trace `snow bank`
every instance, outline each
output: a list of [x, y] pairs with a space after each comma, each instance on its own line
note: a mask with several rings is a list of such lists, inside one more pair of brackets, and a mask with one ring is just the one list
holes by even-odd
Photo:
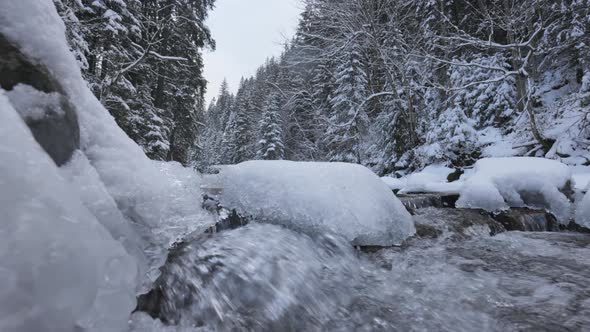
[[137, 274], [136, 262], [83, 205], [78, 197], [64, 181], [54, 163], [33, 138], [29, 130], [9, 102], [4, 92], [0, 90], [0, 181], [0, 209], [2, 216], [0, 227], [0, 331], [73, 331], [76, 324], [90, 331], [117, 331], [127, 323], [129, 313], [135, 306], [135, 285]]
[[473, 174], [467, 179], [461, 190], [459, 199], [456, 207], [469, 208], [480, 208], [490, 211], [504, 210], [510, 207], [522, 207], [527, 206], [535, 208], [545, 208], [552, 212], [561, 222], [567, 223], [571, 216], [571, 202], [560, 190], [566, 187], [571, 178], [571, 168], [557, 161], [541, 158], [519, 157], [511, 158], [488, 158], [479, 160], [475, 165]]
[[312, 232], [328, 230], [343, 236], [355, 245], [398, 245], [416, 232], [410, 215], [388, 187], [368, 169], [358, 165], [342, 163], [315, 163], [280, 161], [250, 161], [238, 165], [225, 167], [220, 174], [223, 188], [223, 192], [220, 198], [224, 206], [237, 209], [242, 215], [250, 215], [258, 221], [282, 224], [292, 228]]
[[455, 171], [454, 169], [441, 165], [429, 165], [421, 171], [399, 179], [388, 177], [383, 177], [382, 180], [393, 190], [399, 190], [399, 193], [434, 192], [457, 192], [460, 188], [461, 183], [450, 183], [447, 181], [448, 175]]

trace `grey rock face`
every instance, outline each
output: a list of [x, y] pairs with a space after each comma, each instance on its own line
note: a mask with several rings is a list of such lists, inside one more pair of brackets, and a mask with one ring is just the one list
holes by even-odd
[[15, 100], [8, 94], [14, 106], [26, 122], [36, 140], [50, 156], [59, 167], [70, 159], [74, 151], [79, 148], [80, 134], [77, 116], [73, 107], [65, 95], [61, 86], [45, 67], [29, 59], [13, 44], [0, 33], [0, 87], [9, 92], [20, 86], [28, 86], [33, 93], [41, 95], [55, 95], [58, 103], [37, 104], [36, 116], [29, 116], [31, 106], [28, 99], [35, 98], [31, 95], [24, 99]]

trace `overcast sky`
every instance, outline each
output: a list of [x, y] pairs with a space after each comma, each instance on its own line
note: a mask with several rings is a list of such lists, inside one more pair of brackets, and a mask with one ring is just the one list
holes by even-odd
[[204, 57], [205, 63], [204, 77], [209, 81], [206, 99], [208, 104], [211, 99], [218, 94], [221, 82], [226, 77], [232, 92], [236, 92], [241, 76], [247, 77], [255, 74], [256, 69], [265, 62], [266, 58], [275, 55], [280, 55], [285, 39], [290, 37], [294, 34], [302, 7], [299, 0], [217, 0], [216, 5], [207, 22], [216, 41], [217, 49], [213, 52], [205, 51]]

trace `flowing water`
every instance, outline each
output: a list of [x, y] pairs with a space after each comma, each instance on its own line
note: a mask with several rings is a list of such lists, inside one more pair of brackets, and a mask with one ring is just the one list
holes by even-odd
[[[433, 238], [415, 238], [402, 248], [389, 248], [370, 253], [355, 250], [345, 241], [329, 234], [308, 236], [274, 225], [252, 224], [233, 230], [198, 237], [178, 247], [171, 255], [161, 277], [157, 308], [153, 312], [175, 331], [183, 325], [186, 331], [202, 330], [235, 331], [248, 330], [279, 331], [590, 331], [590, 235], [574, 233], [533, 233], [509, 232], [490, 237], [490, 227], [482, 224], [474, 224], [460, 229], [448, 227], [435, 221], [437, 215], [435, 210], [415, 220], [429, 223], [438, 229], [440, 235]], [[136, 314], [134, 323], [137, 331], [146, 330], [147, 315]]]

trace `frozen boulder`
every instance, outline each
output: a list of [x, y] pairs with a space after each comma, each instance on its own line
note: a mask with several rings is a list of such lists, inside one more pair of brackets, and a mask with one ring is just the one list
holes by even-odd
[[505, 210], [511, 207], [525, 207], [546, 209], [555, 215], [560, 222], [567, 224], [572, 216], [572, 206], [571, 202], [566, 194], [571, 184], [571, 171], [569, 167], [557, 161], [548, 159], [527, 157], [512, 157], [510, 158], [488, 158], [479, 160], [475, 165], [473, 172], [461, 188], [460, 197], [457, 203], [457, 207], [464, 208], [481, 208], [491, 212]]
[[232, 166], [224, 167], [220, 175], [223, 189], [220, 199], [222, 206], [236, 209], [240, 214], [250, 216], [256, 221], [281, 224], [293, 229], [309, 232], [331, 231], [344, 237], [354, 245], [365, 246], [384, 246], [399, 245], [407, 238], [415, 233], [412, 217], [391, 190], [373, 173], [363, 166], [343, 163], [325, 163], [278, 161], [251, 161]]

